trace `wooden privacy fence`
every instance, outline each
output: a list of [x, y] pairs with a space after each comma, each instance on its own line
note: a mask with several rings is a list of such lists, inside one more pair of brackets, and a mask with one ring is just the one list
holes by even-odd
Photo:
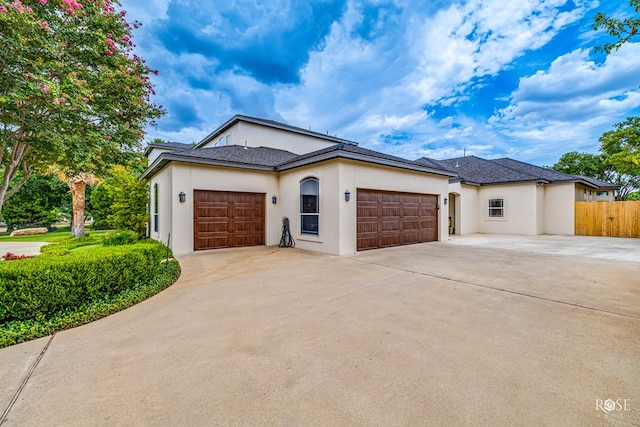
[[640, 201], [615, 201], [613, 202], [575, 202], [575, 234], [585, 236], [629, 237], [640, 237]]

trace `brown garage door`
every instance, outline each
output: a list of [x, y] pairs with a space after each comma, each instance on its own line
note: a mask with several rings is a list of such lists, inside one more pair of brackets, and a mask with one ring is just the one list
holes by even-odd
[[362, 250], [436, 241], [438, 237], [437, 205], [438, 195], [392, 192], [376, 190], [357, 189], [357, 250]]
[[263, 245], [265, 244], [265, 195], [258, 193], [231, 192], [217, 191], [194, 190], [194, 250]]

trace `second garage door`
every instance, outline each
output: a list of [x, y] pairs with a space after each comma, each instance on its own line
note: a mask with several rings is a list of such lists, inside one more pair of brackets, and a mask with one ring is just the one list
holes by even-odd
[[436, 241], [438, 237], [437, 205], [438, 195], [412, 193], [392, 192], [377, 190], [357, 189], [357, 250], [362, 250]]
[[263, 245], [265, 244], [265, 194], [257, 193], [233, 192], [201, 190], [194, 190], [194, 250]]

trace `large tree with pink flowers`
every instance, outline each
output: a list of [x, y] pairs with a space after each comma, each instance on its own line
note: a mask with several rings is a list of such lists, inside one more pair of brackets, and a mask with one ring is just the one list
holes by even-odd
[[[34, 170], [45, 170], [53, 165], [67, 177], [73, 196], [84, 198], [84, 177], [100, 174], [111, 165], [126, 160], [127, 155], [137, 150], [142, 139], [144, 126], [162, 114], [161, 110], [150, 101], [153, 89], [148, 76], [153, 72], [142, 59], [133, 53], [132, 30], [138, 23], [129, 24], [125, 18], [125, 12], [116, 10], [117, 0], [0, 0], [0, 211], [5, 200], [18, 190]], [[83, 229], [73, 233], [82, 235]]]

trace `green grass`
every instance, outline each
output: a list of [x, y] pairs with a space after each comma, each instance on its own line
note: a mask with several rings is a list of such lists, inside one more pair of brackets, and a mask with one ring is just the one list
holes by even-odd
[[[56, 230], [58, 231], [49, 232], [45, 234], [26, 236], [18, 236], [12, 237], [8, 235], [0, 236], [0, 242], [57, 242], [72, 237], [72, 236], [69, 230]], [[85, 232], [85, 235], [94, 236], [102, 236], [113, 232], [113, 230], [97, 230], [95, 231], [92, 230]]]

